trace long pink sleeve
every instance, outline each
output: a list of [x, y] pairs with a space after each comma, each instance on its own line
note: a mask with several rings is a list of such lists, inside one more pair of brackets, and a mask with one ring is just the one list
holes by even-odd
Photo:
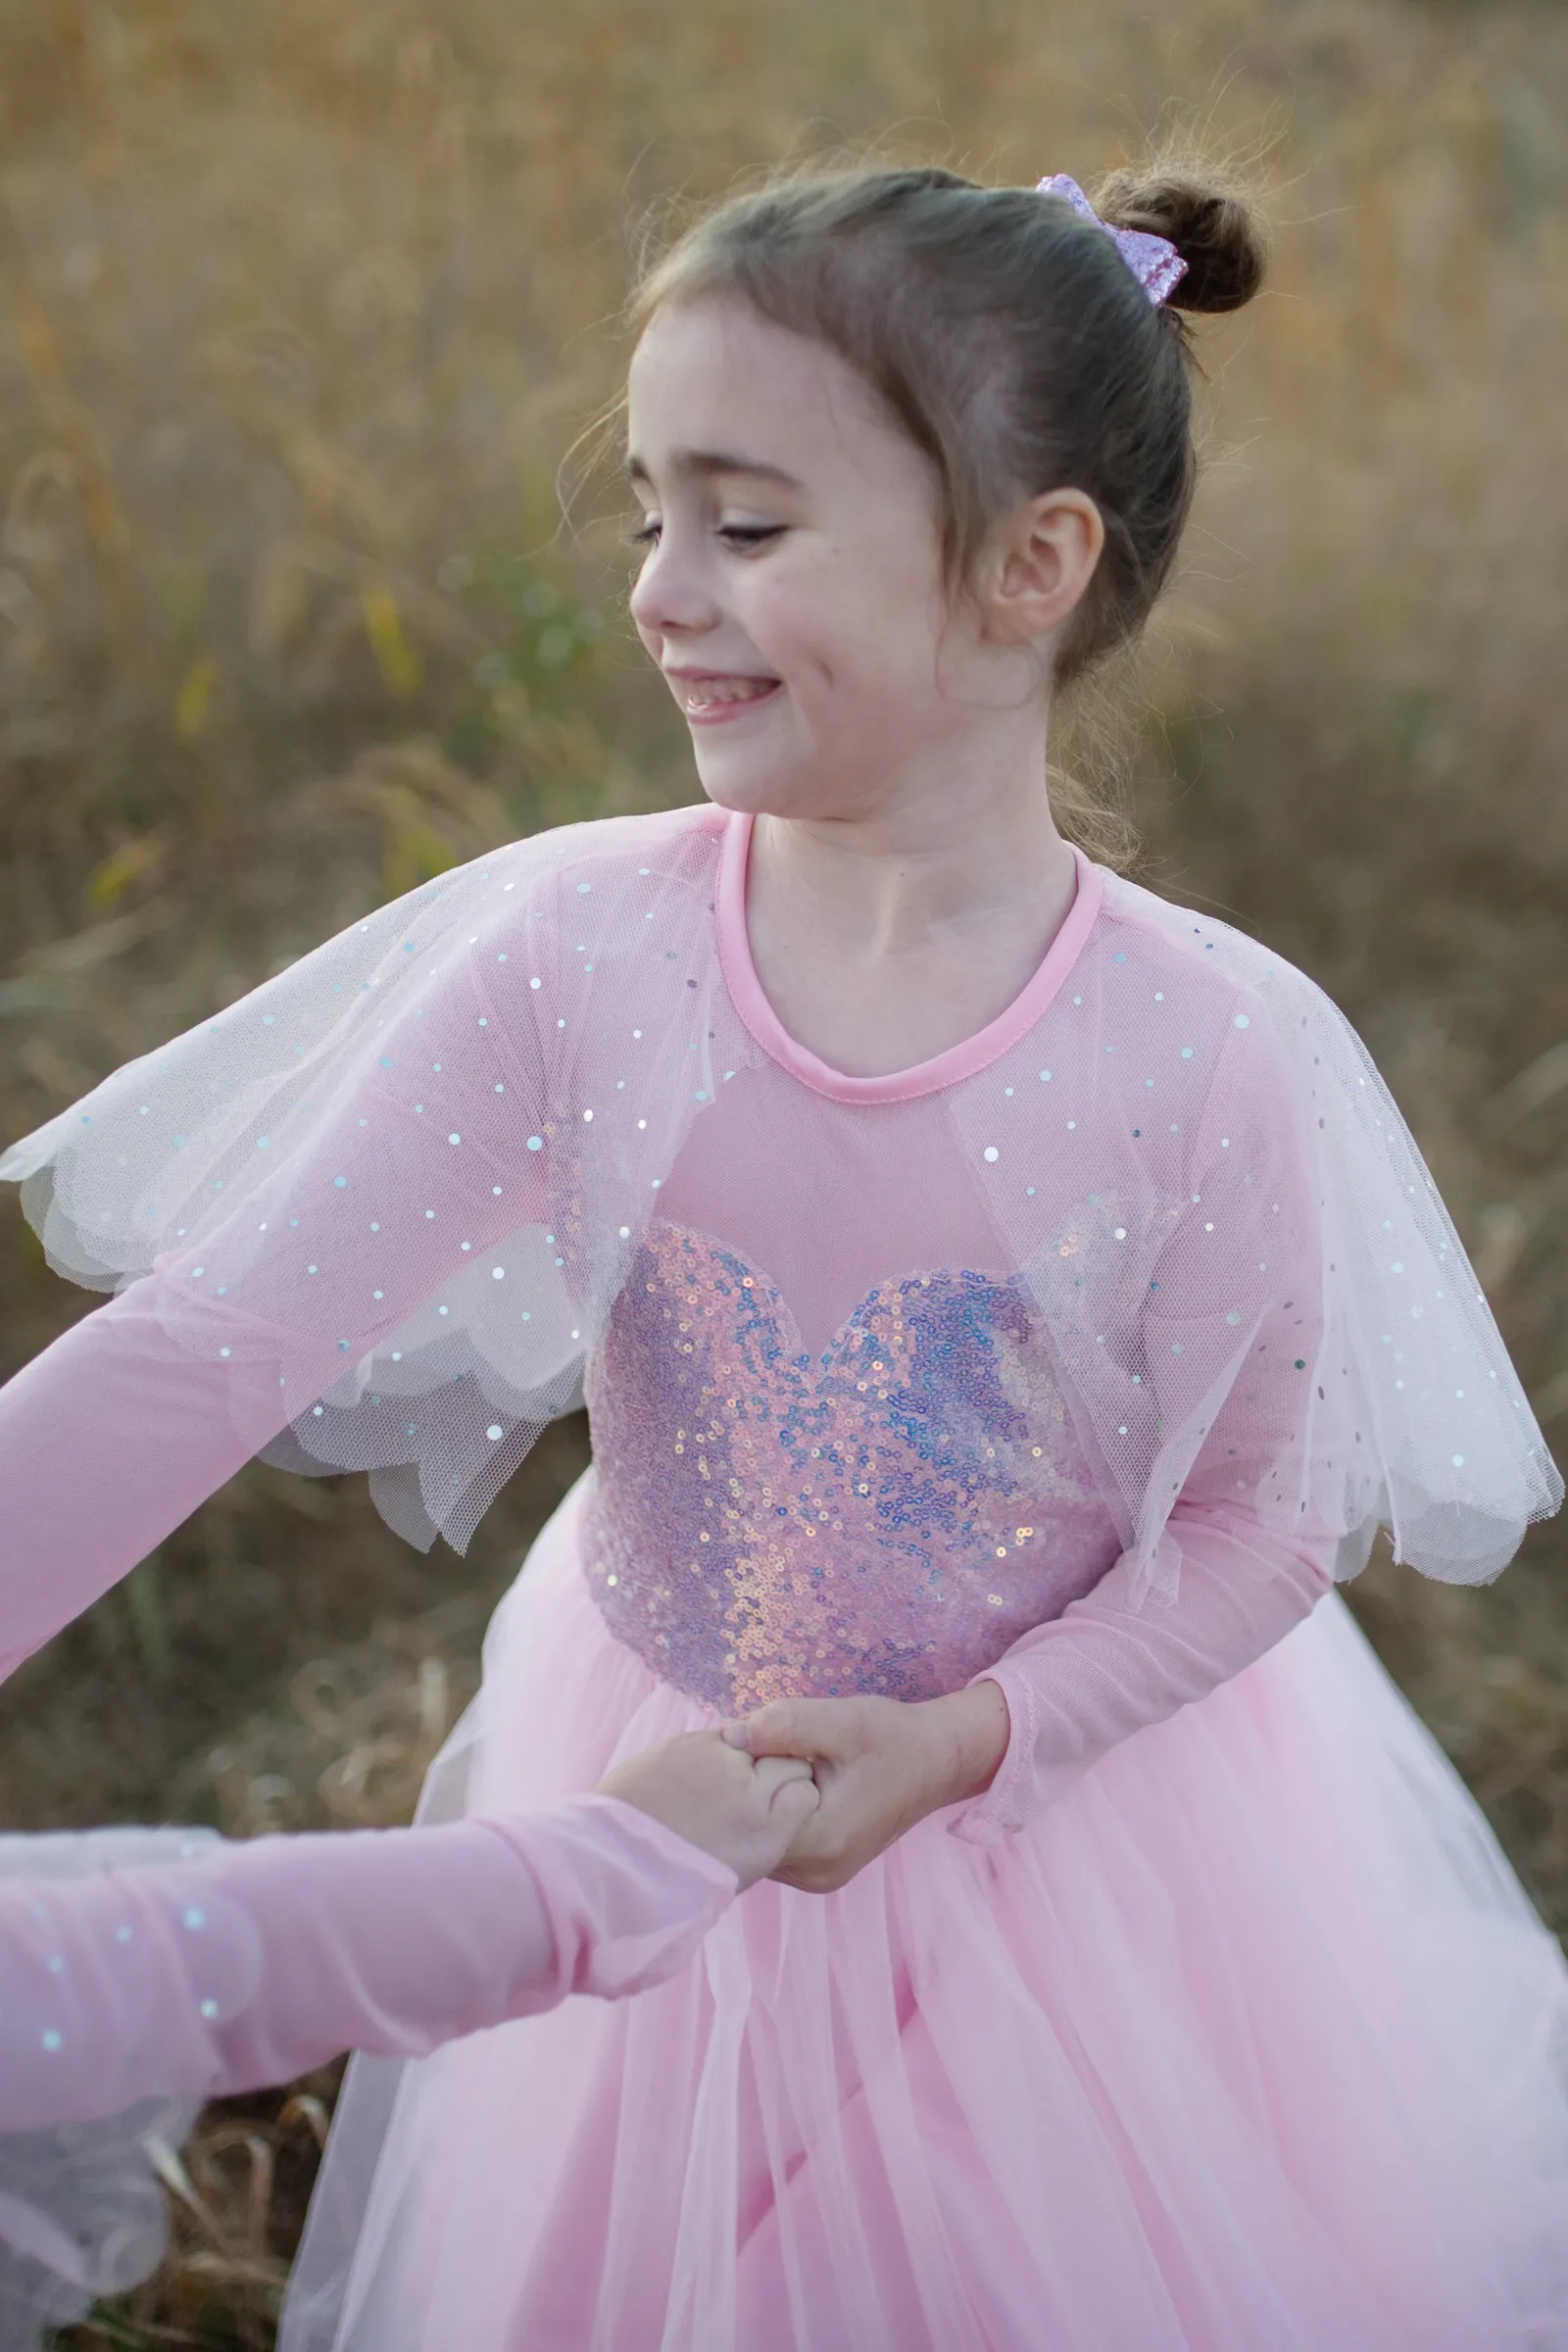
[[1307, 1615], [1333, 1582], [1331, 1564], [1310, 1550], [1292, 1551], [1238, 1510], [1177, 1504], [1168, 1531], [1180, 1547], [1180, 1589], [1173, 1602], [1152, 1597], [1134, 1606], [1132, 1559], [1124, 1554], [1092, 1592], [1021, 1639], [984, 1677], [1002, 1686], [1012, 1722], [1008, 1747], [990, 1788], [956, 1819], [954, 1833], [973, 1842], [993, 1842], [1021, 1828], [1119, 1741], [1200, 1698], [1261, 1656]]
[[149, 1278], [79, 1321], [0, 1390], [0, 1493], [6, 1499], [0, 1534], [0, 1679], [145, 1557], [281, 1428], [286, 1416], [274, 1376], [265, 1394], [254, 1379], [248, 1410], [233, 1410], [240, 1376], [226, 1377], [168, 1337], [157, 1310], [157, 1281]]
[[290, 2079], [349, 2047], [389, 2055], [420, 2055], [444, 2040], [551, 2007], [572, 1991], [617, 1997], [663, 1980], [688, 1957], [737, 1887], [731, 1871], [635, 1809], [609, 1797], [583, 1796], [524, 1817], [411, 1830], [279, 1838], [208, 1850], [198, 1859], [61, 1879], [0, 1881], [0, 2132], [22, 2132], [117, 2113], [153, 2094], [220, 2095]]
[[[1008, 1748], [989, 1790], [953, 1824], [959, 1837], [987, 1843], [1020, 1828], [1120, 1741], [1203, 1696], [1253, 1663], [1308, 1614], [1332, 1584], [1343, 1547], [1356, 1541], [1341, 1512], [1348, 1460], [1361, 1442], [1343, 1401], [1311, 1374], [1324, 1334], [1321, 1211], [1298, 1103], [1253, 1072], [1248, 1088], [1224, 1064], [1199, 1126], [1189, 1213], [1161, 1257], [1139, 1327], [1138, 1382], [1159, 1406], [1159, 1428], [1200, 1432], [1194, 1458], [1175, 1464], [1176, 1490], [1159, 1547], [1171, 1592], [1150, 1588], [1136, 1548], [1124, 1552], [1090, 1592], [1019, 1639], [984, 1676], [1002, 1686], [1012, 1721]], [[1248, 1332], [1247, 1354], [1236, 1364], [1234, 1331]]]
[[[390, 1033], [345, 1084], [331, 1111], [286, 1153], [279, 1148], [231, 1218], [198, 1246], [188, 1244], [70, 1330], [0, 1391], [0, 1679], [139, 1562], [211, 1493], [315, 1404], [366, 1351], [381, 1344], [455, 1271], [477, 1268], [496, 1240], [545, 1211], [541, 1160], [519, 1142], [518, 1084], [516, 1023], [505, 1061], [467, 965], [458, 965], [429, 1008], [460, 1031], [433, 1073], [419, 1040]], [[524, 1448], [490, 1447], [497, 1457], [491, 1491]]]

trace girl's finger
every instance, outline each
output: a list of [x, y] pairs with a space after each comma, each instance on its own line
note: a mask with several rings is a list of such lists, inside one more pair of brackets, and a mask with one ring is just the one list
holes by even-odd
[[812, 1768], [807, 1760], [791, 1756], [766, 1756], [757, 1759], [755, 1766], [755, 1778], [769, 1792], [793, 1782], [812, 1782]]
[[774, 1795], [770, 1808], [770, 1816], [775, 1825], [788, 1828], [792, 1841], [795, 1835], [814, 1813], [820, 1800], [815, 1785], [808, 1780], [793, 1781], [781, 1787]]
[[841, 1701], [786, 1700], [773, 1701], [738, 1722], [724, 1727], [723, 1737], [732, 1745], [743, 1745], [754, 1757], [790, 1755], [811, 1757], [828, 1751], [834, 1718], [832, 1711]]

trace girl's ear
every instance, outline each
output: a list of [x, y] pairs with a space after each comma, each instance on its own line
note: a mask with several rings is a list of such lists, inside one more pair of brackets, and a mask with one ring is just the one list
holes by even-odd
[[1033, 641], [1061, 628], [1084, 595], [1102, 554], [1105, 537], [1103, 520], [1095, 500], [1074, 487], [1045, 492], [1020, 504], [997, 524], [983, 567], [979, 599], [984, 636], [993, 643], [1010, 645]]

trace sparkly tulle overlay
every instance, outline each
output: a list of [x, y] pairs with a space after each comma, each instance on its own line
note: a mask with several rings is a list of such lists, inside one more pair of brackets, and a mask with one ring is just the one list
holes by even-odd
[[0, 1649], [25, 1649], [250, 1449], [303, 1467], [365, 1466], [393, 1525], [461, 1542], [544, 1419], [586, 1395], [596, 1465], [540, 1540], [490, 1631], [481, 1695], [431, 1777], [430, 1812], [510, 1811], [591, 1786], [615, 1755], [781, 1693], [934, 1695], [990, 1673], [1006, 1694], [1012, 1740], [987, 1794], [924, 1823], [833, 1897], [753, 1888], [671, 1983], [609, 2013], [577, 2001], [406, 2066], [356, 2062], [283, 2327], [286, 2352], [1390, 2352], [1568, 2348], [1568, 1975], [1468, 1797], [1357, 1636], [1332, 1582], [1357, 1573], [1380, 1520], [1415, 1567], [1462, 1582], [1492, 1576], [1561, 1490], [1432, 1181], [1358, 1041], [1311, 984], [1254, 944], [1080, 862], [1077, 899], [1034, 980], [982, 1035], [915, 1070], [866, 1080], [832, 1072], [779, 1030], [745, 946], [746, 821], [700, 809], [547, 836], [406, 901], [104, 1089], [12, 1156], [56, 1263], [123, 1294], [24, 1377], [0, 1434], [24, 1466], [74, 1385], [153, 1359], [180, 1409], [156, 1482], [142, 1468], [155, 1428], [131, 1430], [115, 1530], [24, 1512]]

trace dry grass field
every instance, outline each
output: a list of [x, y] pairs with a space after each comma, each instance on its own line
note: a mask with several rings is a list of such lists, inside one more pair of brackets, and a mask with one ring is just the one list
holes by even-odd
[[[1433, 1160], [1544, 1422], [1568, 1437], [1568, 19], [1550, 6], [1402, 0], [581, 0], [564, 20], [529, 1], [0, 0], [0, 1130], [24, 1132], [120, 1061], [228, 1001], [370, 904], [504, 837], [579, 814], [693, 798], [683, 734], [630, 635], [614, 490], [592, 486], [562, 529], [554, 469], [624, 365], [613, 318], [650, 208], [710, 194], [778, 157], [870, 136], [990, 175], [1093, 174], [1176, 120], [1263, 159], [1280, 234], [1272, 290], [1206, 340], [1208, 470], [1183, 577], [1160, 616], [1120, 733], [1147, 878], [1253, 929], [1322, 980], [1365, 1032]], [[253, 1465], [0, 1695], [0, 1818], [11, 1824], [202, 1817], [232, 1831], [405, 1818], [423, 1765], [472, 1685], [481, 1625], [542, 1516], [587, 1455], [573, 1422], [555, 1430], [463, 1561], [401, 1547], [352, 1481], [300, 1482]], [[1568, 1542], [1547, 1527], [1490, 1592], [1456, 1593], [1376, 1564], [1351, 1596], [1384, 1655], [1473, 1784], [1546, 1914], [1568, 1925]], [[74, 2347], [264, 2346], [331, 2089], [327, 2081], [213, 2115], [171, 2182], [176, 2248], [162, 2278], [68, 2339]], [[0, 1374], [89, 1302], [49, 1277], [14, 1205], [0, 1203]]]

